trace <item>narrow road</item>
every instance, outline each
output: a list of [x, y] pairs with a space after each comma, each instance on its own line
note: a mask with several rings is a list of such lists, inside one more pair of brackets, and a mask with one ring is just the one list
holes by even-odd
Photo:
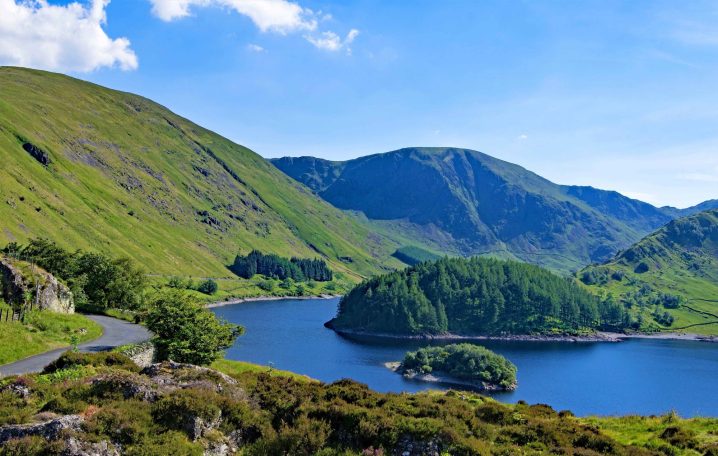
[[[105, 316], [91, 315], [86, 316], [103, 327], [103, 334], [100, 338], [79, 345], [78, 349], [83, 352], [94, 352], [107, 351], [121, 345], [137, 343], [147, 340], [152, 336], [144, 326]], [[16, 362], [0, 366], [0, 378], [12, 375], [17, 375], [41, 371], [47, 365], [58, 358], [70, 348], [66, 347], [39, 354]]]

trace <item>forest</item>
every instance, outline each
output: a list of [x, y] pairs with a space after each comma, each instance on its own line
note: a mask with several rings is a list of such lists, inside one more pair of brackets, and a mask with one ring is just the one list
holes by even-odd
[[241, 277], [248, 279], [257, 274], [263, 275], [271, 278], [283, 280], [288, 278], [298, 281], [314, 280], [317, 281], [331, 281], [333, 277], [332, 271], [322, 259], [306, 259], [294, 257], [290, 259], [283, 258], [275, 254], [264, 254], [256, 250], [254, 250], [245, 256], [237, 255], [233, 263], [229, 268], [232, 272]]
[[554, 334], [572, 334], [594, 330], [618, 330], [627, 326], [629, 318], [623, 306], [611, 299], [602, 300], [588, 292], [572, 279], [562, 277], [540, 267], [523, 263], [487, 258], [446, 258], [433, 262], [425, 262], [406, 269], [372, 278], [357, 286], [341, 299], [336, 318], [327, 324], [334, 329], [401, 335], [436, 335], [449, 333], [463, 335]]

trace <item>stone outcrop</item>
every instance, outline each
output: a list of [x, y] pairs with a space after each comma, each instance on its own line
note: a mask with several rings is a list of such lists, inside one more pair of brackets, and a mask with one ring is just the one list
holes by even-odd
[[58, 439], [63, 431], [79, 431], [84, 419], [78, 415], [68, 415], [40, 423], [21, 425], [11, 425], [0, 428], [0, 446], [9, 440], [33, 436], [38, 436], [50, 441]]
[[75, 308], [72, 293], [67, 286], [61, 283], [56, 277], [40, 268], [21, 261], [13, 260], [6, 257], [0, 257], [0, 279], [3, 297], [6, 302], [12, 305], [19, 306], [25, 304], [26, 298], [30, 297], [34, 307], [43, 310], [48, 310], [60, 313], [74, 313]]

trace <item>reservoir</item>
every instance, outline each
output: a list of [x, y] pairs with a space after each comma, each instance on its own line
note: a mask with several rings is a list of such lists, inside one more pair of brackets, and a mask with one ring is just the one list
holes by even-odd
[[[591, 415], [661, 414], [674, 410], [684, 417], [701, 416], [718, 417], [718, 343], [693, 341], [646, 339], [632, 339], [618, 343], [594, 342], [515, 342], [483, 341], [478, 343], [504, 356], [518, 366], [518, 388], [513, 392], [491, 393], [497, 400], [509, 402], [545, 403], [557, 410], [569, 409], [579, 416]], [[336, 314], [337, 298], [246, 302], [212, 309], [218, 316], [245, 327], [246, 332], [227, 352], [227, 358], [267, 365], [271, 363], [275, 368], [297, 372], [328, 383], [347, 377], [382, 392], [414, 392], [429, 389], [447, 389], [448, 385], [408, 380], [384, 367], [384, 363], [402, 360], [405, 351], [440, 342], [411, 340], [405, 341], [357, 339], [340, 336], [322, 325]]]

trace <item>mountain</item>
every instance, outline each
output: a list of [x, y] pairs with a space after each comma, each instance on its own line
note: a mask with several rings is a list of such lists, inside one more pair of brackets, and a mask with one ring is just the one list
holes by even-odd
[[575, 270], [589, 263], [604, 260], [670, 220], [671, 216], [652, 206], [616, 193], [587, 187], [557, 185], [521, 167], [472, 150], [451, 148], [407, 148], [391, 152], [367, 156], [344, 162], [335, 162], [309, 157], [273, 159], [272, 163], [287, 174], [308, 186], [324, 199], [339, 208], [359, 212], [368, 217], [370, 225], [384, 234], [426, 246], [435, 251], [462, 255], [491, 254], [524, 260], [564, 271]]
[[286, 176], [254, 152], [201, 127], [140, 96], [116, 91], [58, 74], [2, 66], [0, 78], [0, 244], [45, 236], [68, 248], [98, 249], [110, 254], [130, 256], [153, 273], [221, 277], [231, 275], [225, 266], [231, 263], [237, 253], [255, 249], [284, 256], [323, 257], [340, 276], [354, 281], [402, 263], [389, 256], [398, 247], [316, 196], [304, 186]]
[[677, 218], [691, 215], [708, 210], [714, 209], [718, 209], [718, 199], [712, 199], [691, 207], [680, 209], [674, 207], [668, 206], [660, 207], [661, 211], [669, 215], [673, 218]]
[[718, 210], [713, 209], [675, 220], [618, 254], [606, 263], [585, 268], [577, 276], [586, 284], [599, 293], [611, 294], [629, 307], [636, 309], [647, 318], [656, 319], [665, 327], [699, 333], [718, 334]]

